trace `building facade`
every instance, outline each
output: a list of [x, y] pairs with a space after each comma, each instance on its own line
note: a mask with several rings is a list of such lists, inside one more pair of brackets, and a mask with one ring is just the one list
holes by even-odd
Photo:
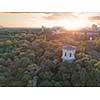
[[75, 57], [76, 47], [71, 45], [65, 45], [64, 47], [63, 45], [62, 52], [62, 60], [63, 62], [68, 61], [66, 62], [71, 62], [75, 60]]

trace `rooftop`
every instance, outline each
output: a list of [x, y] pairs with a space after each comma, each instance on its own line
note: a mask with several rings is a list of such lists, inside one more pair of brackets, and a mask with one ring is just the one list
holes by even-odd
[[63, 49], [71, 50], [75, 50], [77, 48], [75, 46], [69, 45], [65, 45], [64, 44]]

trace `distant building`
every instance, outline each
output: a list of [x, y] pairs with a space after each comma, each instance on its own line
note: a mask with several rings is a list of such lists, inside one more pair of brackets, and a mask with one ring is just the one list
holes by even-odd
[[88, 35], [99, 34], [97, 32], [93, 31], [88, 31], [87, 33]]
[[82, 29], [80, 32], [81, 33], [85, 34], [84, 33], [91, 35], [94, 34], [98, 34], [99, 31], [100, 33], [100, 27], [96, 26], [98, 25], [93, 24], [91, 27], [87, 27]]
[[88, 35], [92, 35], [96, 32], [88, 31], [87, 31], [87, 32]]
[[97, 31], [100, 32], [100, 27], [99, 28], [98, 26]]
[[46, 28], [47, 27], [41, 26], [41, 31], [44, 32], [45, 32]]
[[52, 35], [61, 34], [65, 32], [64, 28], [62, 27], [52, 27], [51, 29], [51, 33]]
[[80, 31], [80, 34], [84, 34], [91, 35], [91, 36], [95, 34], [98, 34], [98, 32], [92, 31]]
[[65, 45], [64, 47], [63, 45], [62, 52], [62, 58], [63, 62], [66, 61], [71, 62], [76, 59], [75, 58], [76, 47], [71, 45]]
[[53, 30], [51, 34], [53, 35], [60, 34], [62, 33], [58, 30], [55, 30], [54, 32]]
[[93, 37], [90, 37], [89, 40], [93, 40]]
[[94, 30], [96, 32], [98, 27], [96, 26], [98, 25], [93, 24], [91, 28], [93, 32]]

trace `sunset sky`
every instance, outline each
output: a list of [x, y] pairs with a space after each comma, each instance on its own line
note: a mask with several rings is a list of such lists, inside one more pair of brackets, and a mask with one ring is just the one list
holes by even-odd
[[48, 27], [59, 26], [63, 26], [67, 29], [77, 29], [85, 27], [90, 26], [93, 24], [100, 25], [100, 13], [79, 13], [63, 12], [62, 13], [60, 12], [58, 13], [0, 13], [0, 26], [7, 27], [41, 27], [42, 25]]

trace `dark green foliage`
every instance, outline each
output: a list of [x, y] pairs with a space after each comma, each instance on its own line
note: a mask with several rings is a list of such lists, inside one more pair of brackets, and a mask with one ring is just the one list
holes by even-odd
[[[28, 33], [27, 31], [23, 33], [19, 33], [19, 31], [17, 32], [6, 32], [5, 36], [1, 36], [0, 41], [0, 86], [14, 86], [18, 87], [25, 86], [36, 86], [41, 87], [39, 86], [48, 87], [60, 87], [65, 86], [63, 87], [78, 86], [100, 86], [100, 37], [96, 36], [98, 37], [91, 41], [87, 40], [89, 36], [87, 34], [81, 35], [79, 34], [78, 36], [73, 34], [70, 34], [66, 32], [66, 34], [62, 34], [54, 35], [48, 34], [48, 32], [44, 33], [35, 33], [37, 34], [30, 32]], [[70, 63], [66, 62], [62, 62], [61, 57], [62, 49], [62, 45], [64, 45], [65, 44], [69, 44], [73, 45], [77, 47], [76, 58], [75, 62]]]

